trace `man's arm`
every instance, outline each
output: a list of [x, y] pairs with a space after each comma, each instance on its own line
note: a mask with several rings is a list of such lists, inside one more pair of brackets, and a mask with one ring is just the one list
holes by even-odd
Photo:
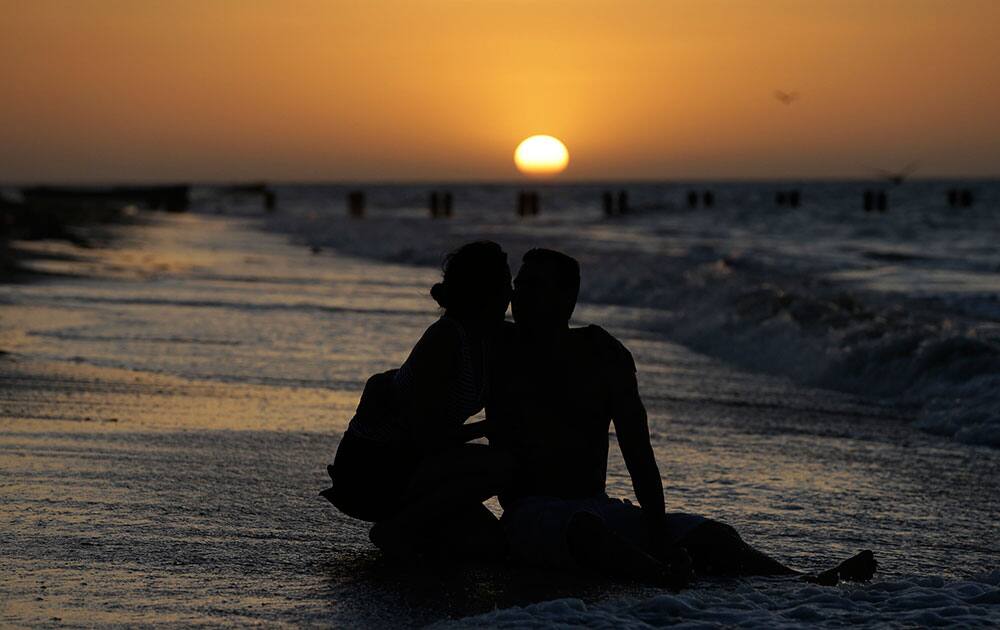
[[662, 520], [665, 510], [662, 482], [652, 449], [648, 426], [647, 414], [638, 392], [638, 388], [634, 373], [632, 372], [628, 388], [618, 393], [612, 409], [612, 416], [620, 448], [630, 475], [636, 496], [646, 518], [656, 522]]

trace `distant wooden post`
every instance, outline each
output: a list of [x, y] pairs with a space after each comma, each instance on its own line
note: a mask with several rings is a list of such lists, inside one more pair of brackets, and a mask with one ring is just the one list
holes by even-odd
[[537, 216], [540, 212], [539, 193], [531, 191], [520, 191], [518, 199], [518, 215], [523, 217], [526, 216]]
[[963, 189], [959, 195], [959, 203], [961, 207], [966, 208], [971, 207], [974, 203], [974, 197], [972, 191], [969, 189]]
[[453, 200], [452, 193], [448, 191], [443, 193], [442, 200], [442, 213], [444, 217], [450, 218], [452, 215], [453, 204]]
[[189, 190], [189, 186], [172, 186], [168, 187], [153, 189], [159, 191], [156, 196], [160, 197], [163, 205], [168, 212], [184, 212], [188, 210], [190, 203]]
[[705, 207], [712, 207], [714, 204], [714, 194], [710, 191], [705, 190], [702, 195], [702, 202]]
[[439, 215], [439, 199], [437, 191], [431, 191], [429, 195], [429, 210], [431, 218], [437, 218]]
[[866, 189], [863, 194], [863, 207], [866, 212], [870, 212], [874, 210], [875, 206], [875, 195], [873, 191], [869, 189]]
[[603, 208], [605, 216], [611, 217], [615, 215], [614, 200], [613, 195], [611, 191], [605, 190], [602, 194], [602, 200]]
[[688, 206], [691, 208], [696, 208], [698, 204], [698, 199], [699, 199], [697, 191], [688, 191], [687, 198]]
[[276, 198], [276, 193], [272, 189], [268, 188], [263, 191], [263, 196], [264, 206], [266, 211], [271, 212], [275, 211], [277, 199]]
[[524, 216], [534, 216], [538, 215], [540, 211], [539, 204], [539, 196], [537, 192], [532, 191], [524, 192], [525, 205]]
[[354, 218], [359, 218], [363, 217], [365, 210], [365, 193], [362, 191], [351, 191], [348, 195], [348, 205], [349, 215]]
[[619, 190], [617, 199], [618, 203], [618, 214], [623, 215], [627, 214], [629, 210], [628, 201], [628, 196], [627, 191], [623, 190]]
[[965, 188], [950, 188], [946, 194], [948, 203], [950, 207], [955, 207], [966, 208], [971, 207], [974, 203], [974, 196], [972, 190]]
[[788, 206], [796, 209], [801, 204], [801, 195], [798, 189], [778, 191], [775, 196], [775, 203], [779, 206]]
[[885, 192], [880, 190], [877, 194], [876, 201], [876, 207], [879, 212], [883, 212], [887, 211], [888, 207], [888, 197]]

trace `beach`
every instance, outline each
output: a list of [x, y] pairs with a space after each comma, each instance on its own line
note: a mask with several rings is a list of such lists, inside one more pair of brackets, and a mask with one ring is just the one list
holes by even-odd
[[[271, 217], [207, 193], [189, 215], [157, 215], [144, 225], [122, 225], [111, 246], [31, 263], [47, 276], [0, 287], [0, 547], [0, 624], [11, 625], [259, 624], [376, 627], [447, 623], [494, 626], [556, 623], [636, 625], [688, 622], [759, 627], [870, 624], [1000, 624], [1000, 551], [994, 518], [1000, 511], [1000, 450], [996, 443], [990, 330], [996, 329], [990, 294], [996, 271], [982, 242], [982, 268], [958, 269], [967, 288], [945, 313], [946, 300], [887, 319], [892, 309], [920, 298], [888, 287], [907, 275], [855, 268], [827, 251], [799, 256], [736, 231], [727, 237], [749, 244], [736, 255], [698, 219], [657, 225], [654, 239], [648, 225], [554, 216], [531, 224], [470, 218], [448, 224], [425, 219], [418, 194], [392, 212], [351, 222], [338, 205], [315, 203], [316, 190], [279, 190], [280, 211]], [[582, 258], [585, 283], [574, 323], [598, 323], [623, 340], [635, 357], [669, 509], [709, 515], [734, 525], [749, 542], [798, 568], [814, 571], [864, 548], [874, 549], [881, 568], [873, 584], [823, 588], [769, 579], [702, 582], [681, 593], [501, 567], [401, 567], [386, 562], [368, 541], [366, 526], [339, 513], [317, 494], [329, 483], [325, 472], [369, 374], [399, 365], [420, 333], [439, 315], [428, 293], [448, 246], [476, 238], [496, 238], [516, 257], [530, 246], [554, 242]], [[914, 343], [955, 345], [956, 330], [981, 346], [960, 346], [923, 373], [912, 368], [904, 387], [893, 373], [870, 376], [901, 358], [837, 374], [820, 360], [828, 346], [833, 317], [863, 313], [856, 321], [926, 336]], [[846, 281], [855, 283], [854, 305], [782, 318], [795, 304], [832, 304]], [[629, 478], [612, 439], [609, 494], [630, 497]], [[777, 276], [756, 253], [769, 251], [779, 262], [811, 260], [814, 266]], [[874, 234], [869, 252], [910, 255], [886, 235]], [[717, 323], [707, 316], [746, 294], [745, 311]], [[734, 277], [777, 278], [764, 293], [758, 280], [733, 294]], [[965, 389], [965, 403], [947, 408], [946, 397], [917, 394]], [[979, 362], [969, 368], [961, 349], [970, 347]]]

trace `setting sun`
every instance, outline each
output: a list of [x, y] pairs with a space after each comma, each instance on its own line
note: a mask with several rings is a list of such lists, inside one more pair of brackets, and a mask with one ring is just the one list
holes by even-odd
[[557, 138], [547, 135], [536, 135], [523, 140], [516, 149], [514, 155], [514, 160], [517, 167], [521, 172], [528, 175], [543, 176], [554, 175], [563, 171], [567, 167], [569, 156], [566, 146]]

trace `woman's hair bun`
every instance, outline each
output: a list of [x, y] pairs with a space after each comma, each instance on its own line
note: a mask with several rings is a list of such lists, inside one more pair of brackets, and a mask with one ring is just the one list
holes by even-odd
[[438, 304], [442, 308], [448, 309], [447, 289], [443, 282], [438, 282], [433, 285], [430, 290], [430, 295]]

